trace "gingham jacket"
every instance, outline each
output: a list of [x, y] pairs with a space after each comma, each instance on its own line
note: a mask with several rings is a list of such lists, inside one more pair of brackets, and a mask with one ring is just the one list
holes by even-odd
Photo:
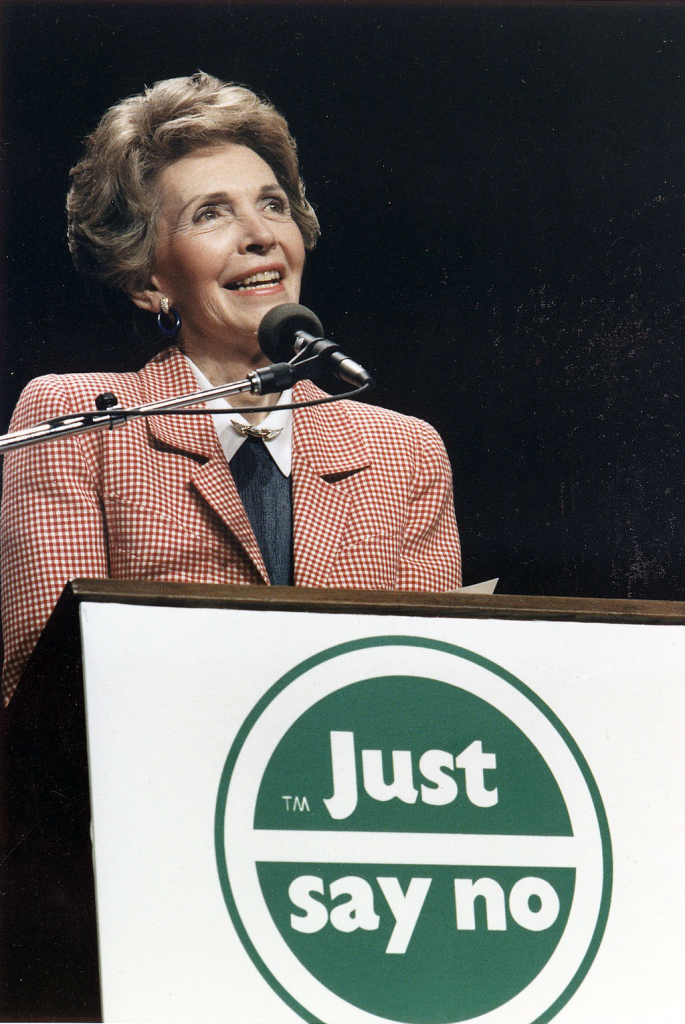
[[[3, 635], [5, 646], [3, 689], [7, 701], [67, 580], [77, 577], [249, 584], [269, 583], [261, 554], [210, 417], [167, 416], [136, 420], [119, 429], [87, 433], [10, 453], [5, 460], [1, 527]], [[375, 407], [346, 401], [295, 411], [293, 425], [294, 582], [298, 586], [441, 591], [460, 586], [460, 549], [453, 508], [450, 466], [441, 440], [433, 429], [421, 421]], [[11, 431], [65, 413], [93, 409], [96, 394], [111, 390], [125, 407], [197, 391], [195, 379], [178, 349], [172, 346], [135, 373], [54, 375], [35, 379], [25, 388], [14, 413]], [[295, 400], [307, 400], [321, 394], [309, 381], [294, 387]]]

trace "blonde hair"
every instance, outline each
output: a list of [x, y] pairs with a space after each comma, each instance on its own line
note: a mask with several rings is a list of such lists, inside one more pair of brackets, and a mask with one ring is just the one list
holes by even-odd
[[271, 167], [288, 197], [293, 218], [302, 235], [306, 248], [313, 248], [320, 232], [317, 217], [305, 196], [304, 185], [299, 175], [296, 145], [283, 118], [270, 103], [244, 87], [223, 82], [200, 71], [192, 76], [164, 80], [110, 107], [86, 142], [84, 156], [71, 171], [72, 184], [67, 198], [69, 248], [77, 270], [121, 291], [142, 290], [148, 285], [156, 244], [156, 218], [158, 198], [155, 182], [161, 170], [175, 160], [199, 148], [225, 142], [245, 145], [257, 153]]

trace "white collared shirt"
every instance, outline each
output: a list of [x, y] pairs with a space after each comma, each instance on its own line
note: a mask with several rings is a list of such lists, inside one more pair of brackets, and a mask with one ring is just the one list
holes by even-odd
[[[263, 442], [284, 476], [290, 476], [292, 464], [292, 410], [282, 410], [278, 407], [292, 402], [292, 391], [288, 389], [281, 394], [276, 404], [259, 425], [269, 429], [280, 429], [280, 433], [275, 438]], [[235, 431], [229, 421], [234, 420], [242, 425], [250, 425], [250, 420], [235, 410], [234, 415], [230, 416], [226, 414], [211, 416], [222, 448], [229, 463], [246, 439]], [[215, 387], [189, 357], [183, 354], [201, 390], [207, 390]], [[233, 408], [225, 397], [206, 401], [206, 407], [215, 409]]]

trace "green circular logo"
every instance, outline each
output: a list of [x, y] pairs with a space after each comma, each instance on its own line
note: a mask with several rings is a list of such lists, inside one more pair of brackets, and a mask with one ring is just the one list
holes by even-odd
[[554, 1016], [579, 986], [599, 947], [608, 914], [611, 886], [611, 848], [605, 812], [590, 770], [566, 729], [531, 690], [501, 667], [465, 649], [427, 639], [393, 636], [364, 639], [327, 650], [292, 669], [261, 699], [241, 729], [227, 758], [218, 793], [215, 838], [220, 881], [234, 926], [263, 976], [304, 1020], [326, 1024], [366, 1024], [383, 1021], [447, 1024], [478, 1019], [479, 1024], [541, 1024]]

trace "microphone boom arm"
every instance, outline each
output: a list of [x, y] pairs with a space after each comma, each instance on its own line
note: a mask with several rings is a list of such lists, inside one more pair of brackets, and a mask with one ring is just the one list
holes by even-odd
[[[267, 378], [264, 384], [268, 386], [270, 376], [282, 380], [288, 378], [290, 382], [281, 387], [275, 386], [273, 390], [281, 390], [292, 383], [289, 374], [277, 373], [281, 366], [289, 369], [287, 364], [277, 364], [260, 371], [253, 371], [243, 380], [202, 391], [126, 409], [120, 407], [115, 396], [110, 393], [105, 393], [96, 397], [97, 411], [69, 414], [44, 421], [22, 430], [0, 435], [0, 455], [10, 451], [65, 437], [100, 429], [113, 429], [124, 425], [130, 420], [200, 404], [206, 401], [234, 394], [249, 392], [262, 394], [269, 392], [262, 389], [261, 375]], [[270, 374], [266, 371], [277, 371]]]
[[[0, 436], [0, 456], [11, 451], [66, 437], [101, 429], [114, 429], [125, 425], [131, 420], [158, 414], [169, 414], [216, 399], [239, 393], [266, 394], [287, 390], [297, 381], [305, 377], [315, 377], [320, 375], [325, 353], [304, 348], [290, 363], [276, 363], [250, 373], [243, 380], [196, 392], [135, 407], [125, 408], [119, 406], [117, 397], [108, 392], [98, 395], [95, 401], [96, 411], [68, 414], [35, 424], [27, 428]], [[302, 405], [317, 404], [349, 396], [340, 395], [305, 403]], [[364, 393], [372, 389], [373, 383], [370, 377], [364, 387], [354, 389]], [[216, 414], [217, 410], [198, 410], [198, 413]], [[323, 344], [337, 350], [337, 346], [327, 342]], [[242, 411], [226, 409], [226, 413]]]

